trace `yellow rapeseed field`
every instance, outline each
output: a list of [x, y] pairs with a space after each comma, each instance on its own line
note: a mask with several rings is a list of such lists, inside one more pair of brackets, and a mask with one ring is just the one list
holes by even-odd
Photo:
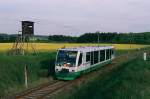
[[[39, 51], [53, 51], [63, 47], [70, 47], [85, 46], [96, 46], [99, 44], [89, 44], [79, 43], [81, 44], [73, 43], [33, 43], [33, 46], [34, 44], [36, 50]], [[137, 49], [145, 47], [147, 47], [150, 45], [145, 45], [131, 44], [100, 44], [98, 45], [104, 46], [111, 45], [115, 47], [115, 48], [119, 50], [128, 49]], [[7, 51], [11, 49], [13, 44], [14, 43], [0, 43], [0, 51]], [[26, 46], [25, 44], [24, 48], [26, 49], [27, 44]], [[31, 48], [29, 45], [29, 50], [31, 50]]]

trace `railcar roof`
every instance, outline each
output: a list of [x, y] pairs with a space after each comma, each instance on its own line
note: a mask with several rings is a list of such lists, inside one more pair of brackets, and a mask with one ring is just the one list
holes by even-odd
[[107, 49], [111, 49], [115, 47], [113, 46], [83, 46], [85, 47], [81, 46], [83, 47], [78, 47], [64, 48], [58, 50], [74, 51], [78, 51], [87, 52], [100, 50]]

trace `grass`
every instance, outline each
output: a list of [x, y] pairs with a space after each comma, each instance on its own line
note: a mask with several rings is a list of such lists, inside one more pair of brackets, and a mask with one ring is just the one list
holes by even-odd
[[[34, 45], [36, 50], [39, 51], [43, 51], [41, 52], [48, 51], [54, 51], [60, 48], [65, 47], [69, 47], [84, 46], [97, 46], [98, 44], [94, 44], [84, 43], [36, 43], [32, 44]], [[103, 46], [107, 45], [111, 45], [116, 46], [114, 47], [118, 50], [124, 50], [133, 49], [137, 49], [149, 46], [150, 45], [145, 45], [131, 44], [100, 44], [98, 45], [105, 45]], [[0, 43], [0, 51], [3, 52], [10, 50], [13, 44], [14, 43]], [[31, 50], [31, 47], [28, 48]], [[25, 47], [23, 48], [26, 48], [26, 44]]]
[[115, 79], [112, 80], [112, 83], [116, 82], [115, 84], [106, 90], [103, 91], [104, 95], [104, 99], [111, 99], [109, 98], [118, 99], [132, 99], [130, 98], [135, 99], [150, 99], [150, 69], [149, 65], [150, 67], [150, 61], [144, 61], [140, 59], [136, 59], [135, 61], [127, 65], [127, 67], [123, 70], [119, 72], [118, 73], [119, 76], [117, 77], [116, 75]]
[[3, 96], [11, 92], [17, 91], [24, 88], [24, 66], [27, 65], [28, 67], [29, 81], [29, 85], [36, 81], [37, 81], [41, 78], [44, 78], [50, 75], [53, 76], [54, 74], [54, 70], [55, 54], [57, 53], [53, 52], [49, 53], [48, 52], [46, 53], [39, 53], [36, 57], [35, 55], [21, 56], [8, 56], [4, 54], [1, 53], [0, 56], [0, 96]]
[[97, 78], [91, 82], [87, 85], [77, 89], [73, 96], [71, 96], [67, 99], [150, 99], [150, 61], [144, 61], [141, 59], [136, 59], [133, 61], [131, 61], [127, 63], [123, 64], [123, 67], [118, 69], [118, 70], [113, 71], [110, 75], [103, 76], [102, 78], [100, 77]]

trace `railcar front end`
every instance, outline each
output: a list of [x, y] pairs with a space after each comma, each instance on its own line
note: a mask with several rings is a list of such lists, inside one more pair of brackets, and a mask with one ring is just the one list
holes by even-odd
[[63, 50], [59, 50], [57, 54], [57, 56], [55, 66], [55, 74], [57, 78], [57, 79], [64, 80], [72, 80], [78, 77], [79, 75], [80, 77], [80, 73], [78, 71], [77, 73], [78, 58], [80, 54], [80, 52], [76, 51]]

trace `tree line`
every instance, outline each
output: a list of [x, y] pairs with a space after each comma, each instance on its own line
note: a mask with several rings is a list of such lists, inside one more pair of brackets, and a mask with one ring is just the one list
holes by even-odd
[[63, 42], [76, 43], [78, 38], [78, 37], [69, 36], [59, 35], [52, 35], [48, 37], [48, 41], [51, 42]]
[[87, 33], [80, 36], [77, 40], [77, 42], [82, 43], [99, 43], [97, 42], [104, 43], [125, 43], [129, 44], [127, 43], [140, 44], [150, 44], [150, 32], [136, 33], [101, 33], [97, 32], [95, 33]]
[[[131, 43], [136, 44], [150, 44], [150, 32], [136, 33], [115, 33], [107, 32], [109, 33], [101, 32], [97, 32], [93, 33], [86, 33], [78, 37], [69, 36], [61, 35], [57, 35], [41, 36], [34, 36], [35, 39], [31, 39], [35, 41], [33, 42], [53, 42], [60, 43], [58, 42], [64, 43], [62, 42], [75, 43], [99, 43], [97, 42], [102, 43], [123, 43], [127, 44]], [[16, 38], [20, 35], [14, 35], [0, 34], [0, 41], [1, 43], [6, 42], [15, 42]]]

